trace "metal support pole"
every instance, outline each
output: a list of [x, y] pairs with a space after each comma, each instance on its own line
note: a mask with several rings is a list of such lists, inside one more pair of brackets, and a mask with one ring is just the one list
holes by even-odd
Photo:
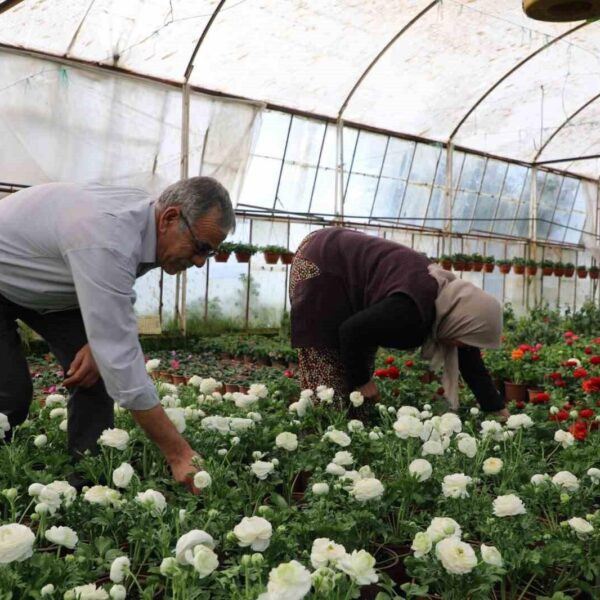
[[204, 322], [207, 323], [208, 319], [208, 314], [209, 292], [209, 280], [210, 260], [206, 260], [206, 275], [205, 288], [204, 311]]
[[[190, 98], [190, 86], [187, 79], [182, 88], [182, 130], [181, 147], [180, 170], [181, 179], [187, 178], [189, 174], [189, 120]], [[187, 293], [187, 272], [177, 273], [177, 289], [181, 288], [180, 305], [177, 309], [178, 317], [178, 326], [181, 333], [185, 336], [187, 331], [186, 315]]]
[[[251, 256], [248, 263], [247, 272], [246, 300], [245, 321], [245, 329], [247, 330], [249, 326], [250, 303], [251, 279], [251, 266], [252, 256]], [[250, 220], [249, 235], [249, 244], [252, 244], [253, 224], [253, 219]]]
[[343, 202], [344, 188], [343, 184], [344, 180], [344, 176], [343, 167], [344, 163], [343, 146], [343, 119], [338, 119], [336, 126], [336, 168], [335, 191], [335, 215], [343, 224]]
[[[529, 241], [530, 239], [529, 250], [530, 256], [536, 256], [537, 248], [537, 170], [534, 166], [531, 171], [530, 192], [529, 221]], [[538, 306], [538, 289], [534, 282], [534, 306]], [[528, 288], [527, 305], [528, 309], [530, 305], [529, 296], [529, 290]], [[541, 286], [543, 286], [543, 278], [540, 276]], [[540, 294], [542, 293], [542, 289], [540, 289]]]
[[442, 253], [451, 253], [452, 213], [452, 193], [453, 183], [452, 178], [453, 162], [453, 146], [449, 141], [446, 145], [446, 169], [445, 178], [444, 201], [444, 235], [442, 249]]

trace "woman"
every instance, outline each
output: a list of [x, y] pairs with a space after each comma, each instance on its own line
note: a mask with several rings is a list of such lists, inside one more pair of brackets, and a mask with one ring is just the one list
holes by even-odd
[[297, 250], [291, 269], [290, 286], [292, 346], [299, 348], [299, 366], [302, 386], [309, 389], [324, 384], [343, 397], [356, 388], [368, 399], [378, 401], [379, 395], [376, 383], [371, 379], [374, 355], [379, 346], [401, 349], [422, 348], [423, 356], [431, 361], [432, 368], [445, 367], [442, 384], [451, 407], [458, 408], [458, 371], [473, 392], [483, 411], [507, 416], [508, 412], [483, 363], [479, 348], [499, 348], [502, 325], [502, 306], [489, 294], [433, 264], [422, 254], [392, 241], [343, 228], [325, 228], [307, 235]]

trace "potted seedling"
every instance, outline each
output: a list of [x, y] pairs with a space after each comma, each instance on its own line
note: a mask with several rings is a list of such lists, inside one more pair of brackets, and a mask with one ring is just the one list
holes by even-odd
[[590, 279], [594, 279], [594, 280], [598, 279], [600, 272], [600, 267], [596, 266], [590, 266], [588, 271]]
[[267, 245], [262, 248], [263, 253], [265, 260], [266, 264], [276, 264], [279, 260], [280, 256], [285, 252], [287, 252], [287, 249], [283, 247], [275, 245]]
[[452, 268], [452, 257], [449, 255], [442, 255], [440, 259], [440, 263], [443, 269], [450, 271]]
[[572, 277], [574, 274], [575, 270], [575, 266], [572, 262], [567, 262], [566, 264], [565, 262], [564, 272], [564, 276], [567, 277]]
[[497, 261], [497, 262], [499, 269], [502, 274], [507, 274], [511, 271], [512, 263], [511, 259], [501, 259]]
[[513, 269], [516, 275], [517, 274], [524, 274], [525, 270], [525, 259], [521, 257], [515, 257], [512, 259]]
[[588, 271], [586, 265], [578, 265], [576, 269], [577, 274], [578, 278], [579, 278], [583, 279], [587, 277]]
[[528, 259], [525, 263], [526, 267], [526, 272], [528, 276], [535, 276], [537, 272], [538, 268], [538, 265], [536, 261], [532, 259]]
[[486, 273], [490, 273], [494, 271], [495, 265], [495, 260], [494, 256], [486, 256], [484, 259], [484, 270]]
[[553, 274], [554, 270], [554, 263], [553, 261], [548, 259], [544, 259], [541, 263], [542, 273], [545, 276], [549, 276]]
[[236, 258], [239, 263], [249, 263], [250, 257], [258, 251], [257, 247], [251, 244], [247, 243], [236, 243], [233, 248]]
[[463, 271], [465, 268], [465, 255], [462, 253], [455, 253], [452, 257], [452, 265], [454, 270], [459, 271]]
[[562, 277], [565, 273], [565, 264], [560, 261], [558, 261], [554, 263], [554, 275], [558, 277]]
[[291, 250], [286, 249], [284, 253], [283, 251], [281, 255], [281, 260], [282, 264], [287, 265], [291, 265], [294, 257], [294, 252], [290, 251]]
[[214, 258], [215, 262], [227, 262], [230, 256], [233, 251], [236, 244], [229, 242], [222, 242], [218, 247]]
[[473, 271], [477, 272], [481, 272], [483, 268], [484, 262], [483, 256], [477, 253], [474, 253], [471, 257], [473, 267]]

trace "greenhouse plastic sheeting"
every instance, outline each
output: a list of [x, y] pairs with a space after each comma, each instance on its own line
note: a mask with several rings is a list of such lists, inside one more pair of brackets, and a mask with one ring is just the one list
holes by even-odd
[[[599, 93], [600, 23], [545, 23], [526, 18], [519, 1], [477, 0], [445, 0], [435, 3], [424, 0], [227, 0], [212, 24], [197, 55], [190, 83], [201, 88], [337, 118], [350, 92], [379, 53], [393, 41], [359, 85], [342, 114], [345, 120], [446, 143], [451, 137], [457, 145], [527, 162], [594, 154], [598, 151], [597, 114], [600, 108], [593, 100], [585, 110], [581, 108]], [[98, 63], [181, 83], [195, 46], [217, 6], [216, 0], [24, 0], [0, 16], [0, 44]], [[560, 163], [557, 167], [592, 177], [600, 175], [600, 163], [596, 160]], [[538, 156], [539, 149], [557, 130], [556, 134]], [[507, 76], [522, 61], [523, 65]]]

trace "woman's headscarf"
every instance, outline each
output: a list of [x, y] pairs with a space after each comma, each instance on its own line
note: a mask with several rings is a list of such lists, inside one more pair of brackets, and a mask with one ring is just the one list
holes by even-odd
[[468, 345], [480, 348], [498, 348], [501, 344], [500, 340], [502, 329], [502, 306], [494, 297], [469, 282], [458, 279], [450, 272], [443, 269], [438, 264], [429, 265], [429, 273], [438, 281], [439, 291], [435, 304], [436, 316], [431, 336], [425, 342], [422, 349], [422, 356], [429, 360], [433, 370], [443, 366], [443, 377], [442, 382], [447, 400], [452, 408], [458, 408], [458, 386], [459, 372], [457, 347], [441, 343], [442, 340], [456, 340]]

